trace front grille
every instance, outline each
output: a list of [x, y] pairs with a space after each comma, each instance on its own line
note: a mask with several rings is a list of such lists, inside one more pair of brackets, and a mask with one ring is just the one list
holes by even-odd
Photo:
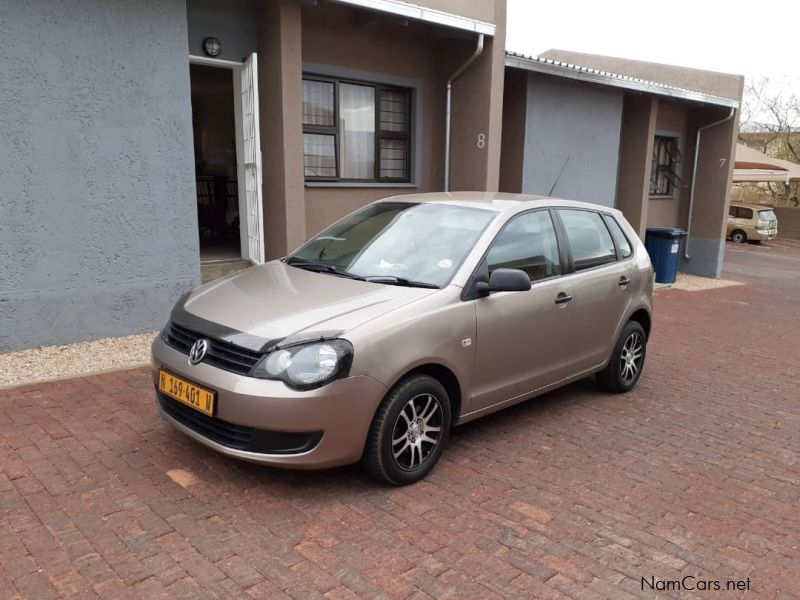
[[217, 418], [206, 415], [160, 392], [157, 392], [158, 402], [164, 413], [186, 427], [208, 439], [229, 448], [264, 454], [297, 454], [313, 449], [322, 438], [322, 432], [279, 432], [252, 428], [233, 424]]
[[209, 340], [209, 346], [203, 362], [219, 368], [225, 370], [240, 374], [247, 375], [263, 355], [222, 340], [207, 337], [200, 333], [171, 321], [165, 329], [164, 339], [168, 345], [187, 355], [192, 345], [196, 340], [204, 338]]

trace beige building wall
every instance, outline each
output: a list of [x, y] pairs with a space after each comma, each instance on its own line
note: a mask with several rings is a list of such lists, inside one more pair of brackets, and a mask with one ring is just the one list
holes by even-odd
[[[366, 80], [393, 84], [396, 77], [420, 83], [421, 94], [415, 98], [413, 121], [419, 133], [412, 132], [412, 141], [416, 142], [412, 164], [417, 170], [412, 178], [415, 185], [349, 186], [345, 184], [307, 184], [301, 179], [305, 238], [313, 235], [350, 212], [375, 200], [393, 195], [442, 190], [444, 186], [444, 152], [445, 90], [447, 78], [474, 52], [477, 36], [430, 24], [410, 21], [404, 24], [387, 19], [364, 24], [363, 11], [340, 5], [327, 4], [303, 7], [301, 45], [303, 67], [310, 71], [321, 68], [327, 72], [339, 70], [342, 75], [355, 74]], [[503, 40], [486, 36], [484, 52], [454, 85], [453, 100], [451, 171], [451, 190], [497, 190], [499, 181], [504, 55], [504, 26], [497, 29]], [[504, 19], [505, 2], [491, 3], [493, 10], [502, 10]], [[297, 129], [298, 146], [302, 147], [302, 125]], [[295, 157], [302, 171], [302, 149]], [[485, 133], [482, 148], [477, 143], [479, 133]]]
[[[692, 171], [693, 149], [694, 142], [693, 133], [689, 131], [688, 115], [689, 105], [681, 102], [661, 99], [657, 101], [657, 110], [655, 130], [653, 135], [677, 135], [679, 139], [678, 143], [682, 158], [679, 168], [680, 184], [674, 191], [672, 197], [649, 196], [649, 176], [647, 180], [648, 187], [647, 194], [649, 199], [648, 206], [647, 227], [685, 227]], [[647, 156], [652, 156], [652, 144], [651, 151]]]
[[657, 123], [658, 100], [651, 95], [625, 94], [623, 101], [623, 110], [619, 152], [620, 152], [616, 205], [637, 232], [640, 238], [644, 239], [649, 217], [648, 212], [650, 205], [648, 201], [654, 137]]
[[[505, 70], [505, 2], [498, 2], [496, 6], [498, 23], [495, 37], [485, 36], [483, 52], [453, 84], [451, 162], [450, 189], [454, 191], [487, 190], [497, 192], [499, 185], [502, 132], [503, 90]], [[459, 53], [449, 53], [449, 60], [443, 63], [448, 65], [444, 74], [445, 80], [475, 51], [476, 43], [464, 44]]]
[[325, 7], [311, 7], [303, 11], [302, 52], [304, 66], [321, 65], [329, 68], [360, 72], [369, 80], [386, 82], [391, 76], [417, 80], [421, 83], [421, 98], [414, 98], [418, 103], [413, 110], [421, 112], [419, 145], [413, 149], [421, 157], [411, 165], [419, 165], [419, 172], [415, 173], [417, 186], [349, 187], [341, 183], [326, 187], [304, 187], [303, 198], [307, 218], [305, 229], [306, 238], [313, 235], [348, 213], [375, 200], [392, 195], [431, 191], [442, 189], [444, 145], [444, 81], [437, 59], [439, 48], [429, 25], [413, 23], [406, 27], [388, 24], [366, 27], [359, 25], [357, 11], [342, 7], [329, 6]]
[[263, 179], [263, 210], [266, 259], [285, 255], [287, 249], [300, 245], [306, 237], [306, 215], [303, 197], [301, 114], [301, 48], [300, 43], [301, 15], [300, 6], [292, 0], [271, 0], [261, 4], [259, 19], [259, 48], [260, 66], [259, 71], [260, 117]]
[[506, 73], [504, 86], [500, 175], [499, 191], [511, 193], [522, 193], [522, 186], [525, 144], [527, 97], [528, 83], [528, 72], [520, 69], [506, 69]]

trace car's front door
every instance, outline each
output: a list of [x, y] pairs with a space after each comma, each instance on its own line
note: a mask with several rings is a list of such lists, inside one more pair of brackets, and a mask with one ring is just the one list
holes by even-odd
[[477, 324], [475, 362], [469, 411], [479, 411], [496, 404], [522, 396], [555, 382], [564, 377], [573, 312], [571, 284], [561, 276], [563, 269], [553, 220], [549, 210], [537, 210], [518, 215], [509, 221], [493, 242], [481, 267], [486, 277], [496, 268], [511, 268], [524, 270], [531, 278], [532, 285], [530, 291], [493, 293], [487, 297], [475, 299]]
[[561, 218], [571, 254], [573, 272], [568, 278], [574, 285], [574, 331], [580, 333], [574, 337], [570, 351], [570, 376], [595, 368], [606, 361], [616, 342], [616, 332], [631, 302], [632, 278], [638, 276], [630, 259], [631, 253], [630, 245], [612, 216], [601, 216], [598, 212], [580, 209], [558, 209], [558, 214]]

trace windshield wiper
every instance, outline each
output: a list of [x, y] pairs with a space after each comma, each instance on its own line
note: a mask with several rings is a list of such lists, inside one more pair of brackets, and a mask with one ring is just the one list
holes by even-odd
[[289, 257], [285, 262], [292, 266], [314, 272], [323, 273], [328, 273], [347, 278], [359, 280], [364, 280], [363, 277], [339, 268], [334, 265], [319, 262], [307, 261], [307, 260], [294, 257]]
[[411, 280], [401, 277], [381, 275], [376, 275], [374, 276], [367, 276], [363, 277], [364, 280], [371, 283], [379, 283], [391, 285], [395, 285], [409, 287], [413, 287], [433, 289], [440, 289], [440, 286], [431, 283]]

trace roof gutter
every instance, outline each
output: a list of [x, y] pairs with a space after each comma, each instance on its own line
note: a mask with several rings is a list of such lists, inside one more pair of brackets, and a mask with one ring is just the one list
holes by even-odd
[[693, 162], [692, 177], [688, 210], [687, 227], [687, 235], [685, 240], [683, 258], [689, 262], [692, 258], [689, 253], [690, 235], [692, 220], [693, 207], [694, 203], [696, 186], [696, 179], [700, 146], [700, 140], [702, 132], [706, 130], [729, 121], [735, 116], [736, 108], [730, 108], [729, 114], [724, 118], [701, 127], [697, 130]]
[[656, 82], [562, 62], [540, 57], [527, 57], [507, 52], [505, 62], [507, 67], [515, 68], [593, 83], [621, 88], [634, 91], [728, 107], [739, 108], [741, 103], [736, 100]]
[[447, 80], [446, 87], [446, 108], [445, 131], [445, 148], [444, 171], [444, 192], [449, 191], [450, 185], [450, 157], [451, 135], [451, 114], [452, 92], [452, 83], [482, 54], [484, 45], [484, 33], [478, 35], [476, 48], [474, 52], [466, 62], [460, 66], [458, 70]]

